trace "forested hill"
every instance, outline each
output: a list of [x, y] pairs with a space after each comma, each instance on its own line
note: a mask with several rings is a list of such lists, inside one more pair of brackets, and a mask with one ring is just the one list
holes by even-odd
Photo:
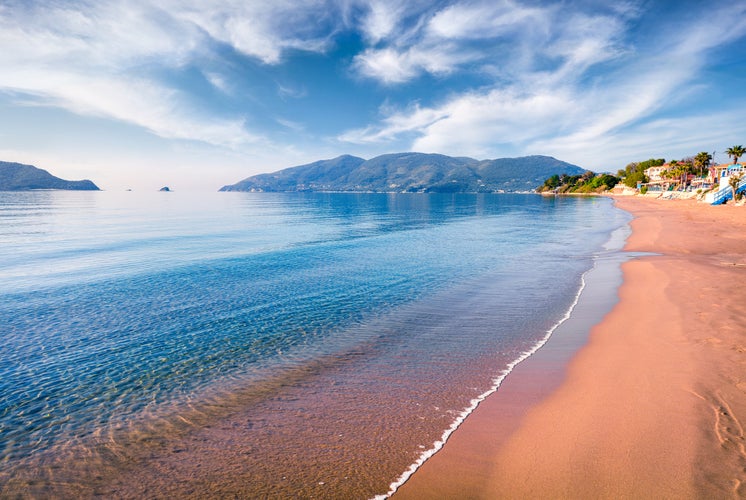
[[100, 190], [91, 180], [70, 181], [62, 179], [55, 176], [46, 171], [30, 165], [0, 161], [0, 191], [18, 191], [40, 189], [77, 190]]
[[585, 170], [577, 166], [546, 156], [532, 156], [486, 160], [421, 153], [399, 153], [379, 156], [369, 160], [347, 155], [281, 170], [277, 172], [252, 176], [232, 185], [224, 186], [220, 191], [247, 191], [282, 192], [305, 191], [378, 192], [439, 192], [443, 193], [508, 192], [532, 191], [543, 183], [549, 176], [565, 173], [572, 175], [582, 174]]

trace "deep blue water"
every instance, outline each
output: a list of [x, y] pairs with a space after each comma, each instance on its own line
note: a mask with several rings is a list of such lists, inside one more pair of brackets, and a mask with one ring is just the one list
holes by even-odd
[[[153, 419], [167, 421], [205, 402], [214, 402], [320, 360], [344, 359], [344, 394], [364, 386], [378, 409], [393, 405], [385, 425], [417, 426], [406, 412], [393, 407], [414, 399], [432, 407], [433, 426], [446, 427], [474, 396], [483, 393], [506, 366], [541, 340], [574, 301], [582, 279], [612, 232], [628, 221], [607, 199], [572, 199], [519, 195], [328, 194], [32, 192], [0, 194], [0, 480], [70, 449], [93, 450], [103, 435], [146, 428]], [[317, 394], [312, 376], [297, 383], [299, 393]], [[399, 437], [389, 445], [405, 448], [414, 445]]]

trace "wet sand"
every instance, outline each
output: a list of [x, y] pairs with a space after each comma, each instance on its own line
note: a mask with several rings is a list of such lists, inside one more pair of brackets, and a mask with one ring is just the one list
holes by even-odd
[[441, 452], [434, 456], [395, 494], [395, 498], [620, 498], [657, 497], [664, 498], [745, 496], [746, 452], [743, 427], [746, 417], [746, 208], [731, 206], [711, 207], [691, 201], [654, 200], [637, 198], [617, 198], [617, 205], [635, 215], [626, 251], [657, 253], [622, 264], [624, 280], [616, 307], [590, 332], [590, 339], [569, 364], [559, 367], [536, 355], [517, 367], [498, 392], [486, 400], [457, 430]]

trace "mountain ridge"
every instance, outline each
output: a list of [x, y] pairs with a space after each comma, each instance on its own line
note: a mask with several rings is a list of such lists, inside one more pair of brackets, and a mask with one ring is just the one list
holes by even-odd
[[73, 190], [83, 190], [96, 191], [101, 190], [92, 181], [88, 180], [73, 181], [62, 179], [51, 174], [47, 171], [36, 167], [32, 165], [10, 162], [0, 161], [0, 191], [20, 191], [42, 189]]
[[307, 191], [471, 193], [480, 192], [515, 192], [532, 191], [543, 183], [546, 178], [564, 173], [572, 175], [585, 173], [585, 169], [549, 156], [537, 155], [513, 158], [501, 158], [489, 160], [478, 160], [467, 157], [455, 157], [439, 154], [407, 152], [385, 154], [366, 160], [357, 156], [346, 155], [287, 168], [275, 172], [259, 174], [246, 178], [234, 184], [223, 186], [220, 191], [286, 192]]

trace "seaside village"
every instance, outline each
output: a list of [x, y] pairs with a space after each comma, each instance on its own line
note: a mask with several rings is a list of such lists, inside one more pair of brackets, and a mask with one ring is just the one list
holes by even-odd
[[739, 205], [746, 204], [746, 162], [739, 163], [739, 159], [746, 154], [746, 150], [740, 144], [724, 151], [731, 159], [730, 163], [713, 164], [713, 153], [701, 152], [695, 156], [678, 160], [653, 159], [631, 163], [614, 175], [589, 172], [581, 176], [554, 176], [546, 181], [537, 191], [548, 194], [576, 194], [608, 192], [617, 195], [638, 195], [649, 197], [668, 199], [695, 199], [703, 203], [717, 205], [730, 202]]
[[746, 164], [737, 162], [746, 152], [742, 145], [730, 147], [726, 152], [733, 162], [722, 164], [712, 164], [713, 155], [706, 152], [700, 152], [696, 156], [679, 161], [648, 160], [649, 165], [642, 165], [644, 169], [637, 168], [644, 174], [633, 179], [634, 187], [628, 182], [619, 184], [612, 189], [613, 194], [639, 194], [648, 197], [679, 199], [695, 198], [707, 204], [718, 205], [733, 200], [738, 204], [742, 204], [741, 199], [746, 188]]

